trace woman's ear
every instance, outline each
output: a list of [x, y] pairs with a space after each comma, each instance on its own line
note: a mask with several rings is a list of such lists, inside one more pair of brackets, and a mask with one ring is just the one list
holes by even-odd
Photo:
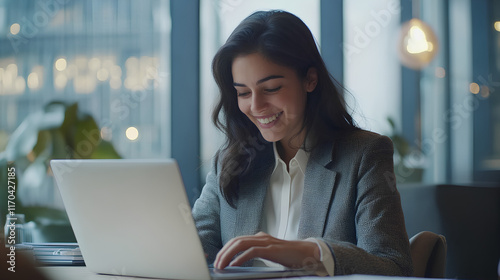
[[312, 92], [316, 87], [318, 82], [318, 78], [317, 69], [313, 67], [310, 67], [308, 70], [304, 83], [306, 91], [308, 92]]

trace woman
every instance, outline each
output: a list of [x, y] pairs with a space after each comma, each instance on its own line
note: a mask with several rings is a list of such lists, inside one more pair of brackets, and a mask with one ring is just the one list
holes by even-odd
[[393, 147], [389, 138], [359, 129], [347, 111], [342, 96], [328, 72], [307, 26], [298, 17], [283, 11], [255, 12], [240, 23], [214, 57], [213, 73], [221, 94], [213, 115], [213, 121], [227, 136], [226, 143], [217, 153], [212, 171], [208, 174], [206, 184], [193, 209], [193, 215], [209, 262], [214, 262], [215, 268], [262, 263], [314, 269], [320, 275], [336, 275], [356, 273], [398, 275], [411, 275], [412, 269], [407, 236], [399, 196], [393, 180]]

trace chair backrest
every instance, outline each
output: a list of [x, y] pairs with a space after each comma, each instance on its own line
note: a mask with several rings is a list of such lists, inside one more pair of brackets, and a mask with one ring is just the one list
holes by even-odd
[[436, 278], [443, 278], [445, 275], [446, 256], [447, 246], [445, 237], [429, 231], [424, 231], [417, 234], [410, 239], [410, 247], [414, 270], [413, 276], [417, 277]]

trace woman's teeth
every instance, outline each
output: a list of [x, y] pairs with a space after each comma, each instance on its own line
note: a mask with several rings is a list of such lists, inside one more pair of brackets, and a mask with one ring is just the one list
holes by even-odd
[[262, 124], [268, 124], [272, 122], [278, 118], [281, 113], [282, 112], [278, 113], [271, 117], [267, 118], [257, 118], [258, 121]]

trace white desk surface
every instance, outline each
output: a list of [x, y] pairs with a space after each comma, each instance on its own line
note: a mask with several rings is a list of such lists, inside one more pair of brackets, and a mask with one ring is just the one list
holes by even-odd
[[[51, 280], [121, 280], [144, 279], [152, 280], [152, 278], [124, 277], [120, 276], [96, 274], [90, 271], [84, 266], [49, 266], [47, 267], [39, 267], [39, 270]], [[395, 277], [382, 276], [364, 275], [347, 275], [349, 276], [325, 277], [303, 277], [289, 278], [291, 279], [312, 280], [325, 279], [348, 280], [406, 280], [415, 279], [422, 280], [423, 278]]]

